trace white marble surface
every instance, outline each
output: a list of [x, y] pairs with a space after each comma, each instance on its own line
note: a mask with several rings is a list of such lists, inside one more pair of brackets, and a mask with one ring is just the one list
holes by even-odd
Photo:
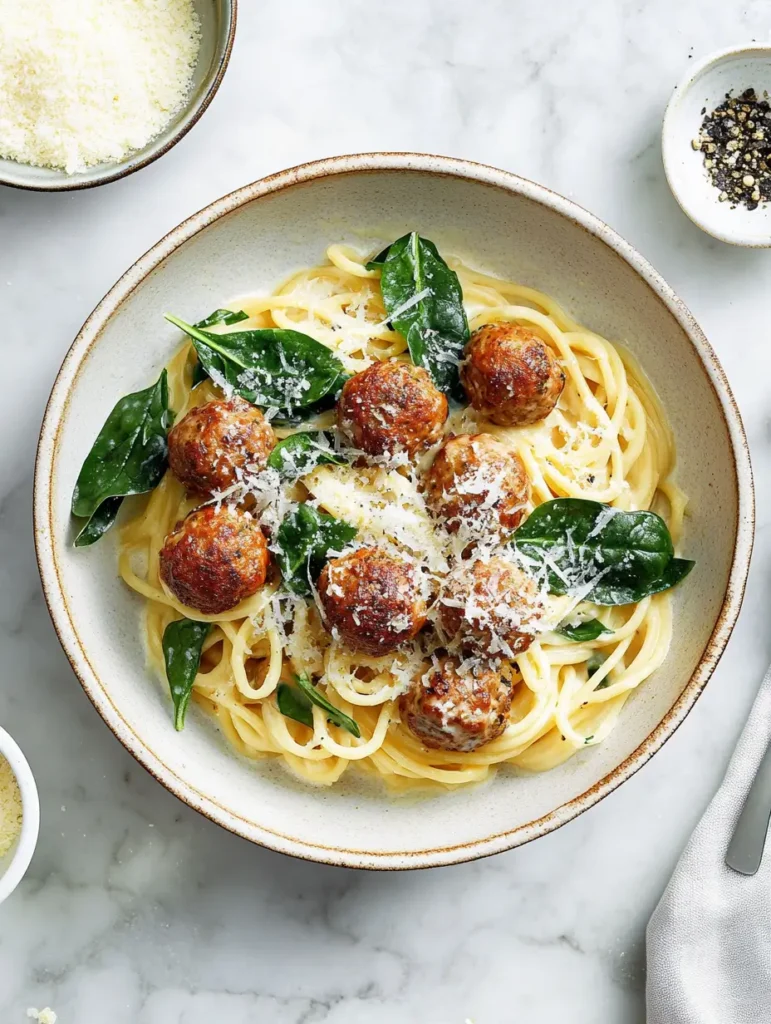
[[[61, 1024], [361, 1024], [555, 1023], [644, 1022], [644, 926], [687, 836], [716, 786], [771, 651], [768, 627], [771, 461], [769, 294], [771, 290], [771, 253], [732, 249], [703, 235], [683, 216], [666, 189], [657, 134], [665, 101], [693, 55], [770, 34], [771, 14], [763, 0], [538, 2], [533, 0], [393, 0], [388, 5], [351, 0], [244, 0], [232, 66], [211, 111], [165, 159], [123, 182], [79, 194], [48, 196], [0, 189], [0, 308], [3, 390], [0, 459], [0, 719], [27, 751], [42, 792], [42, 838], [30, 872], [19, 891], [0, 910], [0, 1021], [22, 1024], [27, 1006], [54, 1006]], [[744, 611], [728, 652], [702, 699], [675, 737], [634, 779], [588, 814], [529, 847], [476, 864], [413, 874], [365, 874], [297, 862], [250, 846], [186, 809], [152, 780], [111, 736], [87, 701], [58, 646], [42, 600], [32, 548], [31, 494], [34, 447], [46, 397], [65, 350], [88, 312], [127, 265], [181, 219], [226, 191], [277, 169], [311, 158], [366, 149], [416, 149], [464, 156], [515, 170], [577, 200], [614, 226], [644, 253], [691, 306], [720, 355], [740, 402], [752, 448], [760, 501], [757, 546]]]

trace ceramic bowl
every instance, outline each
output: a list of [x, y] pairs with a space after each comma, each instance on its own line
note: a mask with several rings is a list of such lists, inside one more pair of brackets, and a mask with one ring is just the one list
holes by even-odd
[[[643, 258], [597, 218], [545, 188], [500, 170], [449, 158], [406, 154], [373, 154], [339, 157], [284, 171], [224, 197], [183, 223], [137, 262], [99, 304], [74, 342], [55, 383], [42, 428], [36, 467], [35, 524], [38, 561], [50, 612], [64, 648], [89, 697], [115, 734], [146, 768], [181, 799], [227, 828], [275, 850], [334, 864], [392, 869], [449, 864], [501, 851], [544, 835], [589, 807], [636, 771], [676, 729], [699, 695], [725, 646], [741, 604], [752, 540], [753, 497], [749, 459], [738, 411], [715, 355], [687, 309]], [[234, 755], [212, 722], [195, 708], [183, 733], [174, 734], [167, 695], [145, 668], [139, 625], [139, 600], [117, 579], [114, 537], [85, 550], [72, 548], [69, 508], [73, 486], [85, 454], [117, 398], [152, 382], [180, 340], [162, 318], [167, 309], [195, 318], [240, 293], [272, 289], [296, 269], [319, 262], [329, 242], [344, 241], [366, 252], [414, 228], [476, 267], [535, 286], [555, 296], [580, 321], [631, 348], [647, 370], [667, 407], [678, 442], [680, 480], [691, 500], [685, 543], [698, 568], [675, 594], [676, 638], [665, 664], [626, 704], [620, 724], [607, 740], [549, 773], [525, 777], [503, 770], [490, 785], [416, 801], [348, 788], [314, 789], [291, 782], [284, 769], [268, 762], [248, 763]]]
[[5, 855], [0, 856], [0, 904], [4, 901], [15, 889], [23, 877], [29, 865], [36, 846], [39, 829], [39, 802], [37, 789], [30, 767], [19, 746], [4, 729], [0, 727], [0, 755], [7, 760], [16, 779], [19, 787], [22, 805], [22, 826], [20, 835]]
[[732, 210], [730, 202], [719, 200], [720, 191], [712, 185], [705, 170], [703, 153], [693, 149], [692, 140], [698, 136], [703, 117], [702, 110], [710, 112], [725, 99], [727, 93], [737, 96], [751, 86], [760, 97], [765, 90], [771, 95], [771, 46], [754, 45], [730, 48], [711, 55], [693, 66], [675, 89], [665, 113], [662, 131], [662, 149], [665, 172], [672, 192], [685, 213], [702, 229], [725, 242], [748, 247], [771, 247], [771, 203], [751, 211], [741, 205]]
[[67, 191], [93, 187], [125, 177], [164, 155], [192, 128], [208, 107], [217, 91], [228, 66], [236, 28], [237, 0], [193, 0], [201, 25], [201, 45], [190, 92], [186, 102], [163, 130], [142, 149], [134, 152], [118, 163], [107, 163], [94, 166], [81, 173], [69, 174], [61, 170], [31, 166], [0, 158], [0, 184], [36, 191]]

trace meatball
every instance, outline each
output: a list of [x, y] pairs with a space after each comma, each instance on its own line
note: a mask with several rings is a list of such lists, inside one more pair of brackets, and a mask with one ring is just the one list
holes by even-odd
[[386, 654], [415, 637], [426, 622], [426, 606], [422, 592], [420, 575], [415, 566], [378, 548], [362, 548], [350, 554], [330, 560], [324, 568], [317, 584], [327, 628], [338, 633], [349, 648], [372, 655]]
[[206, 614], [218, 614], [229, 610], [258, 590], [265, 583], [269, 561], [269, 555], [265, 538], [256, 520], [248, 513], [226, 505], [219, 506], [207, 505], [192, 512], [167, 536], [160, 554], [160, 573], [163, 581], [174, 596], [183, 604]]
[[445, 639], [454, 644], [490, 655], [514, 657], [528, 649], [540, 627], [544, 608], [535, 580], [515, 564], [500, 556], [461, 562], [445, 580], [439, 595], [437, 607], [438, 626]]
[[376, 362], [347, 381], [342, 390], [337, 407], [337, 420], [339, 429], [355, 447], [372, 456], [391, 455], [404, 451], [411, 456], [439, 440], [448, 412], [448, 404], [445, 397], [434, 385], [425, 369], [403, 362]]
[[409, 691], [400, 698], [399, 705], [402, 720], [425, 746], [449, 751], [468, 752], [488, 743], [500, 735], [506, 727], [512, 697], [510, 680], [487, 664], [479, 664], [469, 669], [463, 667], [456, 657], [444, 656], [424, 675], [414, 681]]
[[447, 530], [454, 533], [461, 529], [473, 537], [483, 537], [490, 534], [507, 535], [519, 525], [529, 498], [529, 481], [519, 455], [492, 435], [484, 434], [451, 436], [443, 443], [424, 479], [425, 504], [436, 517], [442, 519]]
[[496, 424], [503, 426], [520, 426], [534, 423], [544, 418], [555, 408], [565, 384], [565, 374], [550, 347], [529, 329], [512, 323], [498, 322], [482, 326], [472, 336], [466, 348], [465, 359], [461, 367], [461, 380], [473, 407]]
[[207, 496], [224, 490], [248, 476], [265, 468], [269, 454], [277, 442], [274, 432], [259, 410], [241, 398], [235, 396], [227, 401], [211, 401], [188, 412], [170, 431], [168, 440], [170, 468], [177, 478], [193, 493]]

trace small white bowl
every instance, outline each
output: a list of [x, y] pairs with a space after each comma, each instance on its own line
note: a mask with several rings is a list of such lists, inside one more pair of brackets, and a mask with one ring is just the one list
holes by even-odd
[[0, 727], [0, 753], [8, 762], [16, 778], [20, 791], [22, 806], [22, 828], [19, 836], [6, 854], [0, 857], [0, 904], [4, 901], [15, 889], [23, 877], [29, 865], [36, 846], [39, 830], [39, 801], [37, 789], [30, 767], [19, 746], [5, 730]]
[[712, 185], [705, 170], [703, 153], [692, 148], [692, 140], [698, 136], [703, 118], [703, 107], [708, 114], [725, 99], [727, 92], [735, 96], [752, 87], [760, 97], [765, 89], [771, 94], [771, 46], [752, 45], [723, 49], [694, 65], [676, 87], [665, 112], [662, 133], [662, 151], [665, 171], [671, 190], [682, 209], [695, 224], [713, 236], [728, 243], [749, 247], [771, 247], [771, 204], [751, 210], [719, 201], [719, 190]]

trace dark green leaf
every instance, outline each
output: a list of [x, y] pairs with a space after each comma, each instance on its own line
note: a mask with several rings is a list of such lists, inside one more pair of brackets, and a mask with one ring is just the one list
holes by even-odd
[[578, 642], [587, 642], [592, 641], [603, 635], [612, 634], [613, 630], [610, 629], [597, 619], [593, 618], [588, 620], [582, 621], [574, 624], [568, 623], [563, 623], [558, 627], [557, 632], [571, 640]]
[[[233, 311], [222, 308], [216, 310], [207, 317], [194, 325], [197, 329], [202, 330], [208, 327], [219, 324], [230, 325], [237, 323], [249, 318], [247, 313], [243, 311]], [[205, 380], [209, 378], [199, 358], [193, 368], [192, 388], [196, 387]]]
[[308, 336], [297, 331], [278, 329], [260, 329], [219, 334], [204, 331], [167, 313], [166, 318], [190, 336], [204, 370], [218, 384], [223, 382], [231, 386], [237, 394], [253, 404], [288, 411], [308, 409], [339, 388], [346, 375], [342, 363], [332, 351]]
[[296, 675], [295, 679], [302, 692], [315, 704], [325, 711], [330, 721], [346, 730], [358, 739], [361, 735], [358, 724], [351, 718], [338, 709], [324, 696], [320, 693], [305, 675]]
[[438, 389], [458, 399], [464, 396], [459, 380], [459, 362], [470, 333], [463, 305], [462, 290], [456, 273], [447, 266], [433, 243], [413, 232], [391, 243], [381, 267], [381, 290], [384, 304], [393, 327], [406, 338], [413, 362], [427, 369]]
[[75, 547], [84, 547], [95, 543], [113, 525], [123, 501], [123, 497], [114, 497], [106, 500], [100, 505], [77, 536], [75, 540]]
[[387, 257], [391, 247], [391, 245], [389, 244], [370, 260], [365, 264], [365, 269], [370, 271], [381, 268]]
[[175, 727], [178, 731], [182, 730], [195, 678], [199, 669], [203, 646], [211, 628], [211, 623], [195, 621], [185, 618], [170, 622], [164, 632], [162, 644], [167, 677], [175, 710], [174, 721]]
[[312, 592], [311, 583], [316, 581], [330, 555], [341, 551], [357, 534], [356, 528], [345, 522], [323, 513], [308, 504], [300, 504], [285, 517], [276, 533], [277, 559], [285, 588], [296, 595], [308, 595]]
[[268, 467], [275, 469], [286, 479], [293, 480], [305, 475], [317, 466], [323, 464], [344, 465], [347, 459], [332, 447], [333, 438], [331, 434], [318, 431], [312, 432], [299, 432], [291, 435], [279, 442], [272, 451], [268, 459]]
[[173, 416], [168, 407], [167, 371], [163, 370], [157, 382], [151, 387], [124, 397], [114, 407], [101, 430], [79, 473], [72, 499], [72, 515], [90, 520], [96, 515], [96, 521], [92, 527], [90, 521], [81, 529], [76, 542], [79, 546], [93, 543], [108, 529], [116, 517], [119, 504], [112, 499], [143, 493], [153, 489], [160, 481], [167, 467], [167, 435]]
[[282, 682], [277, 686], [277, 705], [281, 714], [311, 728], [313, 727], [312, 703], [302, 690]]
[[235, 311], [222, 308], [216, 310], [206, 318], [196, 323], [195, 327], [202, 330], [215, 325], [231, 325], [240, 322], [249, 318], [248, 314], [242, 310]]
[[580, 593], [588, 600], [601, 605], [621, 605], [635, 603], [649, 595], [671, 587], [686, 575], [693, 565], [673, 558], [673, 545], [667, 526], [659, 516], [650, 512], [624, 512], [593, 501], [569, 498], [553, 500], [538, 506], [513, 536], [512, 541], [534, 571], [545, 573], [550, 591], [555, 594]]
[[[607, 659], [607, 655], [603, 652], [598, 650], [593, 652], [587, 662], [587, 678], [590, 678], [598, 672]], [[610, 685], [610, 682], [606, 676], [597, 685], [594, 689], [604, 689]]]

